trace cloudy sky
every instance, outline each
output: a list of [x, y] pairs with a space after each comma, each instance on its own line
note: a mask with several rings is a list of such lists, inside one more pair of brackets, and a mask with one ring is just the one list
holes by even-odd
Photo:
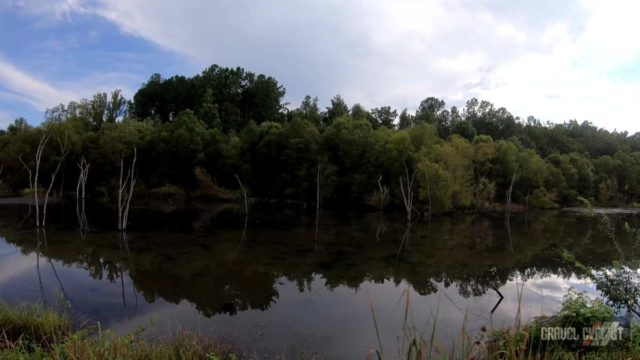
[[586, 120], [611, 130], [640, 131], [635, 108], [640, 98], [640, 28], [638, 1], [550, 0], [523, 1], [507, 0], [321, 0], [216, 0], [183, 0], [179, 2], [167, 0], [0, 0], [0, 128], [21, 114], [33, 123], [41, 122], [43, 110], [54, 105], [120, 87], [129, 98], [152, 73], [194, 75], [210, 65], [237, 66], [273, 76], [287, 88], [286, 100], [296, 107], [306, 94], [319, 97], [324, 106], [334, 94], [341, 94], [349, 104], [359, 102], [367, 107], [385, 106], [414, 109], [423, 97], [440, 96], [450, 105], [462, 105], [471, 97], [488, 100], [523, 118], [532, 115], [545, 121]]

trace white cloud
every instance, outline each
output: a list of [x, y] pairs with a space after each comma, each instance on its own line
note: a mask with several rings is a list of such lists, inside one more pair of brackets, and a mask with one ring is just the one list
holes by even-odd
[[[411, 0], [392, 3], [388, 1], [318, 2], [279, 1], [275, 2], [224, 1], [213, 4], [195, 0], [185, 1], [177, 9], [173, 2], [140, 0], [124, 2], [103, 0], [84, 7], [117, 24], [124, 32], [147, 39], [170, 51], [186, 55], [201, 66], [216, 63], [233, 66], [238, 65], [277, 76], [298, 100], [307, 92], [327, 98], [340, 91], [349, 101], [360, 101], [370, 106], [390, 102], [400, 106], [413, 106], [423, 97], [434, 95], [450, 97], [466, 83], [479, 80], [486, 70], [511, 59], [526, 46], [539, 30], [521, 27], [517, 20], [505, 19], [490, 8], [478, 8], [465, 2], [423, 1]], [[462, 66], [446, 63], [453, 58]], [[473, 54], [470, 61], [465, 59], [467, 54]]]
[[177, 5], [171, 0], [68, 0], [57, 3], [57, 14], [92, 14], [100, 16], [115, 24], [123, 33], [145, 39], [168, 51], [184, 56], [193, 66], [202, 67], [215, 63], [227, 66], [240, 66], [275, 76], [288, 90], [288, 100], [296, 106], [305, 94], [317, 95], [325, 101], [338, 92], [349, 102], [359, 101], [366, 106], [388, 105], [413, 108], [426, 96], [438, 96], [457, 106], [474, 96], [489, 100], [523, 117], [530, 115], [558, 122], [573, 118], [590, 120], [600, 126], [637, 131], [640, 127], [631, 117], [633, 105], [640, 93], [640, 80], [625, 78], [625, 70], [639, 63], [640, 45], [634, 38], [640, 31], [640, 25], [634, 18], [640, 8], [635, 2], [621, 1], [585, 0], [524, 2], [502, 1], [388, 0], [325, 1], [303, 2], [292, 0], [273, 1], [225, 0], [214, 2], [186, 0]]
[[[56, 105], [89, 97], [98, 92], [109, 92], [114, 89], [121, 89], [125, 97], [133, 97], [134, 91], [130, 86], [138, 76], [134, 74], [123, 72], [102, 72], [91, 74], [81, 78], [55, 82], [55, 85], [35, 77], [27, 72], [20, 69], [0, 57], [0, 98], [25, 103], [38, 110], [43, 111]], [[5, 113], [0, 115], [0, 128], [4, 128], [2, 120], [9, 116]]]
[[0, 262], [0, 287], [9, 281], [27, 273], [34, 270], [36, 261], [35, 256], [31, 255], [27, 256], [23, 256], [19, 253], [18, 256], [10, 255], [4, 255], [2, 258], [2, 262]]
[[584, 19], [584, 29], [572, 37], [564, 23], [548, 25], [542, 40], [547, 44], [546, 51], [526, 51], [515, 60], [496, 69], [490, 76], [492, 85], [478, 90], [478, 95], [488, 98], [524, 113], [558, 121], [570, 119], [589, 120], [600, 126], [611, 129], [639, 131], [640, 127], [634, 119], [636, 102], [640, 95], [640, 80], [617, 77], [616, 73], [622, 73], [630, 67], [640, 64], [640, 44], [633, 38], [640, 30], [640, 24], [633, 18], [640, 8], [639, 4], [631, 2], [609, 2], [585, 1], [586, 15]]
[[34, 15], [43, 15], [50, 19], [52, 14], [55, 19], [63, 19], [70, 20], [71, 13], [84, 12], [80, 4], [83, 0], [57, 0], [53, 1], [49, 0], [17, 0], [13, 1], [9, 0], [0, 0], [0, 6], [17, 8], [26, 13]]
[[11, 97], [27, 103], [41, 110], [56, 104], [66, 102], [74, 98], [75, 94], [58, 89], [51, 85], [19, 69], [10, 63], [0, 58], [0, 82], [1, 86], [0, 91], [6, 97]]

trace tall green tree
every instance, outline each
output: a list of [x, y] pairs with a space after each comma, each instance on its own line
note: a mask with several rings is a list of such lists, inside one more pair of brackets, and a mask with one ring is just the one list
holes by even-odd
[[392, 110], [390, 106], [384, 106], [379, 108], [375, 108], [371, 110], [371, 114], [375, 122], [378, 126], [382, 126], [391, 129], [395, 128], [395, 120], [398, 116], [397, 110]]
[[340, 95], [336, 95], [335, 97], [331, 99], [331, 106], [326, 108], [326, 120], [325, 122], [329, 125], [333, 123], [337, 118], [348, 115], [349, 113], [349, 108], [345, 101], [344, 101]]

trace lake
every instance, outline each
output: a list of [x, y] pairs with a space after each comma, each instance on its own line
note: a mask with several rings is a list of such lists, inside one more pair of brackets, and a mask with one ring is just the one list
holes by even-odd
[[[76, 321], [98, 321], [102, 326], [124, 334], [145, 326], [148, 336], [160, 336], [185, 328], [224, 339], [260, 356], [278, 354], [288, 357], [316, 356], [334, 359], [365, 358], [370, 350], [379, 348], [372, 312], [373, 307], [385, 356], [394, 359], [402, 345], [404, 323], [429, 334], [435, 321], [437, 344], [444, 351], [461, 342], [465, 333], [473, 340], [482, 327], [493, 328], [513, 325], [519, 312], [523, 321], [556, 310], [570, 286], [596, 295], [593, 285], [575, 276], [572, 268], [560, 260], [559, 249], [568, 249], [582, 262], [595, 267], [606, 267], [621, 254], [591, 217], [577, 211], [539, 211], [512, 215], [507, 227], [504, 216], [461, 214], [433, 218], [431, 222], [416, 222], [409, 227], [402, 215], [322, 211], [317, 218], [314, 210], [255, 207], [247, 220], [237, 209], [202, 205], [175, 209], [134, 209], [130, 219], [132, 225], [125, 238], [114, 231], [116, 215], [108, 210], [89, 207], [86, 214], [92, 231], [84, 234], [76, 230], [75, 206], [62, 204], [51, 207], [46, 232], [35, 232], [28, 205], [4, 205], [0, 207], [0, 299], [9, 302], [39, 302], [58, 307], [67, 302]], [[637, 224], [636, 214], [607, 214], [617, 223], [622, 252], [630, 254], [631, 241], [620, 227], [626, 221]], [[408, 295], [409, 311], [405, 322]]]

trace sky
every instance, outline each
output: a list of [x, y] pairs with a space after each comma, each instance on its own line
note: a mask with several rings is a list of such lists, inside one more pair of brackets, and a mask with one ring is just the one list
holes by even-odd
[[258, 0], [126, 0], [0, 0], [0, 128], [6, 127], [15, 117], [24, 116], [32, 125], [42, 122], [44, 109], [73, 100], [90, 97], [95, 93], [120, 88], [128, 99], [155, 72], [167, 77], [177, 74], [191, 76], [211, 65], [236, 66], [275, 77], [288, 90], [284, 100], [296, 108], [306, 94], [317, 96], [324, 107], [338, 93], [350, 104], [359, 103], [368, 108], [383, 106], [414, 110], [421, 100], [432, 95], [445, 100], [448, 106], [463, 107], [467, 100], [474, 97], [504, 107], [523, 119], [531, 115], [543, 121], [562, 122], [572, 119], [590, 121], [599, 127], [633, 133], [640, 130], [635, 108], [640, 98], [640, 31], [639, 1], [553, 0], [520, 1], [512, 0]]

